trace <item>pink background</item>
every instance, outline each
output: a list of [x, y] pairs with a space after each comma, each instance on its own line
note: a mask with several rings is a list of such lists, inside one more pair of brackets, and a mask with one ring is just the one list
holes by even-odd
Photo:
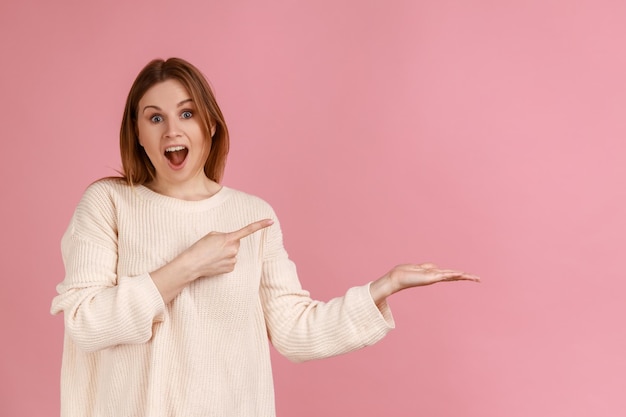
[[398, 328], [377, 345], [346, 356], [298, 365], [274, 355], [278, 416], [469, 416], [473, 417], [562, 416], [619, 416], [626, 408], [625, 206], [626, 202], [626, 4], [623, 0], [429, 1], [177, 1], [92, 2], [32, 0], [0, 4], [2, 179], [2, 288], [0, 292], [0, 416], [58, 416], [59, 376], [63, 329], [62, 318], [49, 315], [50, 302], [63, 275], [59, 241], [81, 193], [90, 182], [119, 168], [118, 133], [125, 96], [136, 73], [153, 57], [181, 56], [204, 70], [214, 87], [233, 136], [225, 184], [268, 199], [281, 217], [288, 250], [298, 265], [302, 283], [316, 298], [327, 299], [383, 274], [396, 263], [430, 261], [480, 274], [483, 284], [444, 284], [405, 292], [390, 299]]

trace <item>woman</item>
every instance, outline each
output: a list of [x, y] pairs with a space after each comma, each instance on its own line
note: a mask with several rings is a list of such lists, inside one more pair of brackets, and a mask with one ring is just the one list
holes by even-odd
[[203, 75], [184, 59], [153, 60], [139, 73], [128, 96], [121, 129], [120, 143], [124, 177], [99, 180], [88, 187], [61, 242], [67, 277], [57, 288], [59, 294], [53, 301], [51, 313], [64, 312], [66, 332], [62, 368], [62, 416], [170, 417], [175, 416], [263, 417], [275, 415], [268, 340], [290, 360], [301, 361], [322, 358], [348, 352], [377, 342], [395, 325], [385, 299], [398, 290], [442, 281], [479, 280], [476, 276], [456, 271], [439, 269], [431, 264], [397, 266], [381, 278], [326, 303], [311, 300], [299, 283], [295, 268], [284, 249], [279, 224], [270, 206], [259, 198], [220, 185], [228, 148], [228, 132], [221, 112]]

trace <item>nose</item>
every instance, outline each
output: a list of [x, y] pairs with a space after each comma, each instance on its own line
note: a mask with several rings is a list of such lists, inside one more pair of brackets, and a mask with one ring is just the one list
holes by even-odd
[[165, 131], [164, 136], [167, 138], [173, 138], [181, 136], [181, 130], [178, 124], [178, 120], [175, 118], [168, 118], [165, 123]]

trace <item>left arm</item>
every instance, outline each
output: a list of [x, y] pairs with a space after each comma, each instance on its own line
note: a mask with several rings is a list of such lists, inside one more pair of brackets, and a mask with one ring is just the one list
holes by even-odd
[[441, 269], [432, 264], [410, 265], [399, 265], [377, 280], [368, 285], [350, 288], [344, 296], [335, 298], [326, 303], [311, 299], [308, 292], [302, 289], [293, 262], [289, 259], [283, 246], [281, 230], [276, 219], [274, 225], [263, 230], [263, 263], [260, 292], [269, 338], [278, 351], [292, 361], [303, 361], [328, 357], [345, 353], [376, 343], [395, 327], [392, 315], [386, 301], [389, 296], [397, 292], [408, 288], [432, 284], [437, 282], [463, 280], [480, 281], [476, 276], [457, 271]]
[[295, 362], [324, 358], [349, 352], [379, 342], [394, 326], [393, 317], [384, 300], [377, 305], [372, 299], [368, 285], [350, 288], [344, 296], [335, 298], [327, 302], [322, 302], [311, 299], [308, 292], [302, 289], [293, 263], [288, 257], [282, 243], [282, 236], [277, 220], [274, 225], [263, 230], [263, 263], [260, 287], [260, 295], [269, 337], [275, 348], [286, 357]]

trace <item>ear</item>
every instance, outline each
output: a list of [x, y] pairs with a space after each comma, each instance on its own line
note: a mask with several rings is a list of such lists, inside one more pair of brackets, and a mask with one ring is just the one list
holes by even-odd
[[216, 127], [217, 127], [215, 122], [211, 121], [210, 132], [211, 139], [214, 136], [216, 132]]

